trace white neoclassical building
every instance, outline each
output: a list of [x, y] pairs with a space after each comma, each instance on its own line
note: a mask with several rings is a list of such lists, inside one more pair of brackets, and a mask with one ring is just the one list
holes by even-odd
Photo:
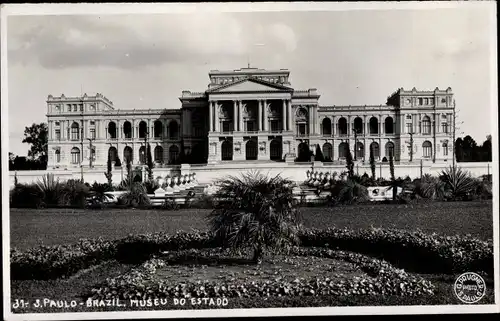
[[112, 102], [102, 95], [73, 97], [49, 95], [47, 100], [49, 137], [49, 168], [65, 168], [85, 166], [104, 167], [110, 154], [112, 161], [129, 159], [133, 164], [145, 163], [147, 145], [151, 146], [152, 157], [158, 168], [181, 162], [204, 164], [231, 162], [290, 162], [308, 160], [310, 151], [315, 152], [318, 145], [327, 161], [342, 162], [350, 149], [357, 161], [368, 161], [371, 149], [377, 161], [386, 161], [392, 152], [396, 161], [452, 162], [452, 133], [455, 108], [452, 89], [427, 91], [397, 89], [383, 105], [345, 106], [323, 106], [319, 104], [320, 95], [316, 89], [298, 90], [290, 86], [288, 69], [266, 70], [254, 68], [244, 68], [230, 71], [210, 71], [209, 76], [210, 82], [207, 89], [201, 92], [182, 91], [180, 108], [124, 110], [116, 109]]

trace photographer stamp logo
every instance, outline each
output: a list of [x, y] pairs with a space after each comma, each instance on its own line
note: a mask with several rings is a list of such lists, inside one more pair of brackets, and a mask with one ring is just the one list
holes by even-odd
[[454, 286], [454, 290], [455, 294], [459, 300], [465, 303], [470, 304], [476, 303], [480, 301], [484, 296], [486, 292], [486, 288], [484, 279], [479, 275], [475, 273], [471, 272], [466, 272], [459, 276], [455, 282]]

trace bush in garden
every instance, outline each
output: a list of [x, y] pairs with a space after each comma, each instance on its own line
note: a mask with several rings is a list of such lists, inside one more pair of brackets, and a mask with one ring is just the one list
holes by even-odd
[[475, 179], [474, 180], [474, 189], [472, 193], [478, 198], [481, 199], [492, 199], [493, 196], [492, 191], [492, 182], [487, 180]]
[[345, 181], [340, 180], [335, 182], [330, 190], [331, 194], [332, 201], [335, 203], [346, 204], [352, 204], [364, 202], [369, 200], [368, 190], [365, 186], [360, 183], [362, 179], [357, 176], [353, 176]]
[[224, 246], [234, 249], [249, 248], [253, 249], [253, 259], [254, 263], [260, 263], [265, 251], [272, 249], [284, 249], [298, 241], [297, 235], [299, 226], [298, 210], [294, 205], [293, 186], [292, 182], [279, 176], [269, 177], [256, 172], [244, 173], [241, 177], [231, 177], [217, 181], [218, 189], [213, 198], [220, 200], [208, 217], [211, 229], [217, 237], [223, 241]]
[[40, 191], [38, 187], [34, 184], [16, 184], [10, 193], [10, 208], [37, 208], [44, 207], [43, 196]]
[[144, 186], [146, 190], [147, 194], [154, 194], [155, 190], [157, 190], [160, 186], [157, 180], [151, 179], [149, 179], [142, 183]]
[[444, 187], [447, 191], [447, 195], [453, 200], [461, 200], [466, 198], [467, 196], [475, 191], [475, 182], [468, 171], [463, 170], [457, 166], [451, 166], [443, 171], [442, 170], [440, 180], [445, 183]]
[[91, 195], [90, 187], [86, 184], [79, 180], [74, 180], [72, 179], [65, 182], [61, 191], [62, 203], [65, 206], [82, 208], [86, 206], [87, 202], [87, 198]]
[[119, 197], [118, 202], [121, 206], [122, 205], [129, 207], [147, 207], [151, 205], [150, 199], [148, 195], [147, 191], [143, 184], [139, 182], [136, 182], [131, 184], [129, 188], [124, 194]]
[[43, 207], [55, 207], [59, 206], [64, 203], [64, 188], [67, 183], [65, 184], [60, 183], [53, 174], [50, 173], [43, 176], [42, 175], [42, 179], [37, 181], [36, 185], [43, 203]]
[[111, 198], [106, 194], [106, 193], [114, 191], [113, 190], [113, 186], [107, 183], [102, 183], [94, 182], [90, 189], [91, 191], [91, 195], [97, 202], [102, 203], [103, 203]]
[[448, 192], [445, 183], [440, 179], [429, 174], [422, 175], [422, 179], [415, 181], [415, 186], [414, 193], [421, 197], [436, 200], [443, 200], [448, 198]]

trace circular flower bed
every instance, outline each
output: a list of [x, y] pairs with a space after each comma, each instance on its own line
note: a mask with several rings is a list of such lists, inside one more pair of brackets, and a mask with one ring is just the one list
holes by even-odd
[[167, 253], [146, 262], [128, 273], [95, 286], [88, 297], [94, 299], [136, 299], [140, 300], [160, 298], [209, 298], [224, 297], [228, 298], [247, 297], [295, 296], [348, 295], [389, 295], [416, 296], [434, 294], [434, 286], [430, 282], [399, 269], [386, 262], [355, 253], [318, 248], [302, 248], [296, 247], [286, 256], [278, 255], [271, 259], [267, 259], [259, 266], [249, 264], [243, 256], [236, 256], [220, 249], [186, 250]]

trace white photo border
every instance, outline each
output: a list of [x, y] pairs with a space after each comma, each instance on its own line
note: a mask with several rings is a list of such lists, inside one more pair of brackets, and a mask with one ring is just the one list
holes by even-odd
[[[435, 314], [492, 313], [499, 312], [500, 293], [499, 278], [499, 214], [498, 210], [499, 190], [498, 94], [497, 64], [496, 9], [496, 2], [435, 2], [355, 2], [333, 3], [305, 2], [283, 3], [181, 3], [157, 4], [153, 3], [73, 4], [35, 4], [1, 5], [1, 73], [2, 159], [3, 186], [2, 191], [2, 212], [3, 276], [4, 319], [9, 320], [76, 320], [158, 318], [192, 318], [270, 316], [354, 315], [403, 314]], [[10, 249], [10, 221], [8, 177], [9, 126], [8, 117], [7, 17], [18, 15], [69, 15], [73, 14], [90, 15], [174, 13], [215, 12], [299, 11], [334, 11], [357, 10], [421, 10], [455, 8], [486, 8], [491, 9], [491, 40], [490, 44], [491, 54], [490, 70], [491, 84], [491, 115], [490, 122], [493, 140], [492, 148], [493, 162], [493, 229], [494, 251], [494, 269], [496, 277], [494, 281], [495, 304], [487, 305], [392, 306], [285, 308], [219, 309], [123, 312], [41, 313], [13, 314], [11, 310]]]

